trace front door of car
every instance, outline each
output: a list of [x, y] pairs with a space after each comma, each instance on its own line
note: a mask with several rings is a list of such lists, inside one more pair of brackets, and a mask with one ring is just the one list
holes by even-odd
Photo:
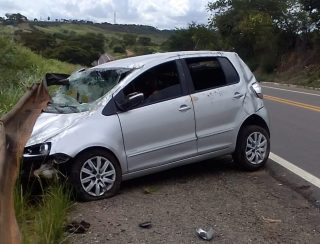
[[148, 70], [129, 83], [115, 98], [116, 104], [120, 100], [140, 93], [144, 93], [144, 101], [138, 106], [127, 111], [118, 113], [119, 118], [122, 130], [124, 143], [126, 152], [129, 172], [150, 168], [165, 164], [191, 156], [196, 154], [197, 150], [196, 144], [195, 125], [194, 113], [191, 98], [183, 91], [180, 78], [175, 61], [171, 61], [157, 66]]
[[199, 154], [215, 151], [224, 150], [228, 150], [234, 144], [236, 136], [236, 129], [241, 120], [243, 111], [243, 102], [246, 90], [245, 86], [241, 84], [239, 75], [233, 66], [227, 58], [219, 57], [203, 57], [199, 58], [193, 58], [185, 59], [186, 69], [189, 70], [191, 82], [193, 86], [192, 100], [194, 105], [196, 122], [196, 134], [198, 138], [198, 150]]

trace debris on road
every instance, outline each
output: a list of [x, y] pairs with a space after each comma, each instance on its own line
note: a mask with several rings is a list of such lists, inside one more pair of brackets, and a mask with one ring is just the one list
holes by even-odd
[[263, 216], [262, 217], [262, 218], [265, 222], [270, 223], [280, 223], [283, 222], [279, 219], [275, 219], [267, 218]]
[[[189, 165], [139, 179], [124, 182], [122, 192], [114, 197], [100, 201], [81, 203], [76, 204], [69, 215], [73, 219], [83, 219], [83, 215], [91, 225], [90, 230], [84, 235], [74, 235], [69, 240], [70, 244], [83, 244], [96, 242], [118, 244], [129, 243], [133, 244], [148, 243], [164, 243], [168, 244], [187, 243], [199, 244], [216, 243], [319, 243], [320, 237], [320, 211], [311, 204], [284, 181], [280, 183], [265, 170], [256, 171], [254, 175], [241, 172], [233, 168], [231, 157], [225, 157], [219, 160], [209, 160], [199, 164]], [[209, 226], [213, 228], [213, 237], [212, 241], [206, 241], [199, 237], [195, 230], [200, 227], [208, 232]], [[157, 192], [152, 194], [144, 194], [143, 189], [150, 186], [158, 188]], [[138, 224], [146, 221], [151, 221], [152, 229], [142, 229]], [[269, 223], [264, 221], [262, 216], [272, 219], [281, 220], [281, 223]], [[320, 198], [315, 198], [318, 202], [320, 207]]]
[[212, 227], [210, 227], [208, 231], [206, 231], [201, 228], [196, 229], [196, 232], [199, 237], [204, 240], [209, 241], [213, 239], [214, 232]]
[[147, 222], [140, 223], [139, 226], [140, 227], [146, 229], [150, 229], [152, 226], [151, 221], [147, 221]]
[[87, 222], [82, 220], [81, 222], [76, 221], [72, 221], [70, 224], [66, 225], [65, 230], [66, 232], [74, 234], [82, 234], [86, 232], [87, 232], [90, 227], [90, 223]]
[[35, 170], [33, 173], [34, 176], [38, 178], [42, 178], [49, 179], [58, 178], [58, 171], [54, 168], [52, 164], [42, 164], [39, 169]]
[[143, 189], [143, 193], [146, 194], [150, 194], [154, 193], [159, 189], [155, 187], [150, 186], [152, 187], [144, 187]]

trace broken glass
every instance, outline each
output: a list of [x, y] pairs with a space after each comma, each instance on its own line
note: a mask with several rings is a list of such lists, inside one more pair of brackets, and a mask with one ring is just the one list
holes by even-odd
[[54, 113], [77, 113], [91, 110], [95, 105], [97, 100], [107, 93], [127, 75], [132, 71], [132, 69], [124, 68], [109, 68], [107, 69], [93, 69], [81, 70], [70, 75], [68, 79], [60, 84], [57, 82], [49, 88], [52, 94], [52, 98], [45, 112]]

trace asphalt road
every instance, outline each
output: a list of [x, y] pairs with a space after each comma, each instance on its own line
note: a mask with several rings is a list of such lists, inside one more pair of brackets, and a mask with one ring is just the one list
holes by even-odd
[[319, 178], [320, 178], [320, 91], [316, 91], [264, 83], [263, 86], [263, 93], [265, 97], [265, 104], [269, 112], [271, 123], [271, 152], [281, 157], [295, 165]]
[[[264, 169], [254, 172], [244, 172], [236, 168], [230, 156], [218, 159], [212, 159], [200, 163], [189, 165], [128, 181], [123, 183], [119, 194], [111, 198], [95, 202], [77, 203], [73, 206], [72, 211], [69, 216], [69, 221], [81, 222], [83, 220], [91, 224], [88, 232], [81, 234], [71, 234], [66, 236], [66, 242], [73, 244], [101, 243], [122, 244], [126, 243], [139, 244], [194, 244], [217, 243], [221, 244], [264, 243], [319, 243], [320, 237], [320, 211], [307, 202], [304, 197], [286, 185], [275, 179]], [[214, 238], [210, 243], [197, 238], [195, 230], [200, 227], [206, 230], [212, 227], [214, 231]], [[139, 227], [139, 223], [150, 222], [151, 226], [146, 229]]]
[[[71, 234], [66, 236], [67, 243], [146, 243], [196, 243], [205, 243], [195, 235], [195, 229], [199, 227], [206, 229], [213, 226], [214, 232], [214, 243], [319, 243], [320, 238], [319, 209], [310, 204], [306, 199], [310, 197], [312, 187], [298, 177], [289, 180], [289, 171], [277, 164], [273, 165], [271, 159], [266, 168], [255, 172], [244, 172], [237, 169], [230, 157], [225, 157], [185, 166], [132, 180], [123, 183], [119, 194], [111, 198], [95, 202], [79, 203], [75, 204], [69, 216], [69, 221], [79, 222], [84, 220], [91, 224], [88, 232], [81, 234]], [[273, 153], [320, 178], [320, 109], [320, 92], [280, 87], [270, 88], [271, 84], [265, 84], [270, 87], [264, 87], [265, 102], [270, 114], [272, 139], [271, 149]], [[151, 223], [150, 229], [141, 229], [139, 224], [147, 221]]]

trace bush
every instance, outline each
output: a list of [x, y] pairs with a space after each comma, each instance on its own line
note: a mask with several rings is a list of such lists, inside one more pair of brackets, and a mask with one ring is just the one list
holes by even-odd
[[132, 46], [136, 44], [136, 40], [137, 36], [132, 34], [125, 34], [123, 37], [123, 42], [125, 46]]
[[64, 236], [64, 229], [67, 213], [72, 204], [70, 198], [70, 192], [65, 186], [58, 183], [54, 183], [49, 187], [43, 191], [41, 195], [36, 198], [29, 192], [22, 192], [22, 187], [18, 184], [15, 190], [14, 196], [15, 200], [15, 208], [17, 219], [22, 235], [23, 244], [40, 244], [45, 243], [47, 244], [62, 243]]
[[134, 48], [134, 52], [138, 55], [142, 55], [155, 53], [153, 52], [155, 51], [151, 48], [143, 46], [138, 46]]
[[45, 33], [41, 31], [34, 31], [29, 33], [19, 32], [17, 35], [23, 45], [40, 54], [47, 58], [52, 58], [76, 64], [90, 66], [93, 61], [99, 58], [100, 54], [104, 53], [104, 49], [105, 39], [102, 34], [88, 33], [82, 35], [78, 35], [73, 31], [54, 33], [53, 35]]
[[77, 64], [77, 63], [89, 66], [93, 60], [97, 59], [98, 55], [97, 53], [92, 54], [87, 51], [87, 49], [79, 48], [81, 47], [64, 45], [58, 47], [51, 51], [51, 52], [50, 56], [53, 58], [65, 61], [70, 63]]
[[139, 45], [146, 46], [150, 46], [151, 44], [151, 38], [147, 37], [139, 37], [137, 42]]
[[119, 46], [115, 46], [113, 49], [113, 52], [116, 53], [125, 53], [125, 49], [123, 47]]
[[30, 86], [33, 83], [39, 81], [43, 77], [45, 73], [51, 72], [70, 73], [79, 67], [54, 60], [48, 60], [34, 53], [28, 49], [19, 45], [8, 39], [0, 37], [0, 78], [0, 116], [9, 111], [17, 101], [23, 94], [26, 88]]

